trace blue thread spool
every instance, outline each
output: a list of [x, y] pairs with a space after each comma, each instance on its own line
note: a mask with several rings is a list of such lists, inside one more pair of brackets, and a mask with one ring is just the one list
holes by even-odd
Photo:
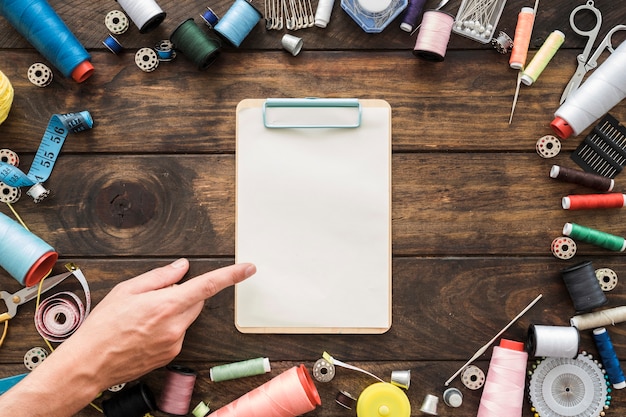
[[29, 287], [35, 285], [45, 277], [53, 267], [58, 259], [58, 255], [51, 246], [8, 217], [0, 212], [0, 254], [2, 254], [0, 261], [0, 265], [21, 284]]
[[239, 47], [245, 38], [252, 30], [261, 18], [262, 14], [252, 4], [245, 0], [236, 0], [235, 2], [214, 28], [216, 32], [229, 41], [234, 47]]
[[621, 368], [619, 360], [615, 351], [609, 335], [605, 328], [598, 328], [593, 330], [593, 337], [603, 364], [606, 370], [608, 378], [615, 389], [621, 389], [626, 388], [626, 378]]
[[0, 4], [0, 12], [18, 32], [28, 40], [32, 45], [66, 77], [71, 77], [78, 82], [83, 82], [92, 75], [94, 69], [91, 63], [89, 54], [70, 30], [45, 0], [2, 0]]
[[205, 23], [206, 23], [209, 28], [212, 28], [219, 22], [219, 18], [214, 12], [211, 8], [207, 7], [207, 10], [202, 13], [201, 17]]
[[426, 2], [426, 0], [410, 0], [404, 14], [400, 27], [403, 31], [411, 33], [416, 24]]
[[103, 45], [113, 53], [117, 55], [119, 53], [123, 50], [122, 46], [119, 42], [113, 35], [110, 35], [103, 41]]

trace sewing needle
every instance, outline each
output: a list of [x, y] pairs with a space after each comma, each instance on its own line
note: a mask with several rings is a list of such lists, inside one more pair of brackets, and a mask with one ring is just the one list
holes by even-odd
[[465, 364], [460, 368], [447, 380], [444, 385], [448, 386], [453, 379], [466, 367], [482, 355], [497, 338], [499, 337], [511, 326], [541, 299], [542, 294], [540, 294], [532, 301], [515, 317], [495, 336], [488, 342], [477, 351]]
[[509, 120], [509, 124], [511, 124], [516, 105], [518, 98], [520, 90], [521, 80], [523, 71], [519, 70], [518, 73], [517, 79], [516, 88], [512, 105], [511, 112]]

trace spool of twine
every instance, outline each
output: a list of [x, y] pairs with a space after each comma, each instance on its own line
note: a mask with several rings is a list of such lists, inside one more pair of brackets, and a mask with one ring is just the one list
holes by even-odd
[[563, 228], [563, 234], [570, 237], [575, 240], [579, 240], [585, 242], [604, 248], [615, 251], [624, 251], [626, 248], [626, 241], [623, 237], [617, 236], [611, 234], [573, 223], [566, 223]]
[[61, 19], [45, 0], [2, 0], [0, 4], [0, 14], [49, 61], [66, 77], [71, 77], [78, 82], [83, 82], [92, 75], [94, 69], [90, 62], [90, 56], [75, 36]]
[[429, 10], [423, 14], [421, 25], [413, 52], [414, 55], [427, 61], [440, 62], [444, 60], [454, 21], [454, 16], [442, 11], [434, 10]]
[[556, 179], [566, 182], [581, 185], [604, 192], [609, 192], [613, 190], [614, 186], [614, 180], [597, 174], [584, 172], [579, 170], [564, 167], [557, 165], [553, 165], [550, 171], [550, 177]]
[[212, 417], [239, 417], [243, 416], [266, 417], [296, 417], [311, 411], [321, 404], [321, 400], [313, 381], [304, 364], [297, 367], [293, 367], [257, 388], [211, 414]]
[[196, 24], [193, 18], [189, 18], [179, 25], [171, 34], [170, 39], [175, 46], [177, 50], [179, 50], [195, 64], [199, 70], [205, 70], [213, 63], [219, 54], [221, 45], [218, 40], [210, 37]]
[[499, 345], [494, 348], [480, 402], [477, 417], [521, 417], [523, 404], [527, 361], [528, 356], [522, 343], [503, 339]]
[[520, 80], [526, 85], [532, 85], [538, 78], [547, 66], [550, 61], [564, 42], [565, 36], [562, 31], [554, 30], [548, 37], [528, 65], [524, 69]]
[[6, 75], [0, 70], [0, 125], [4, 122], [8, 116], [13, 101], [14, 95], [14, 90], [10, 81]]
[[595, 312], [587, 313], [574, 316], [570, 319], [570, 324], [581, 330], [586, 330], [611, 325], [615, 325], [626, 321], [626, 306], [620, 306]]
[[13, 277], [21, 284], [29, 287], [37, 284], [48, 274], [55, 264], [59, 256], [50, 245], [4, 214], [0, 213], [0, 265]]

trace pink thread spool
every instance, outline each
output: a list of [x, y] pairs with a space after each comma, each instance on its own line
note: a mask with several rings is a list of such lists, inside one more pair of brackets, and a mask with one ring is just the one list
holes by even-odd
[[293, 367], [257, 388], [211, 414], [212, 417], [294, 417], [299, 416], [315, 409], [321, 402], [319, 394], [310, 375], [303, 364], [298, 367]]
[[440, 62], [444, 60], [455, 17], [443, 11], [433, 10], [429, 10], [423, 14], [421, 25], [413, 52], [414, 55], [425, 60], [435, 62]]
[[528, 356], [523, 343], [506, 339], [502, 339], [499, 346], [494, 347], [492, 356], [478, 411], [477, 417], [521, 417], [523, 404], [527, 361]]
[[195, 371], [189, 368], [177, 365], [168, 365], [166, 368], [167, 374], [166, 381], [161, 393], [158, 405], [159, 409], [164, 412], [170, 414], [183, 416], [189, 413], [190, 404], [197, 375]]

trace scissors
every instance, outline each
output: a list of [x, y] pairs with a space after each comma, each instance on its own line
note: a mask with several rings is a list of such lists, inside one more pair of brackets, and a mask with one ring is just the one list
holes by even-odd
[[[14, 317], [17, 312], [17, 307], [35, 298], [39, 291], [39, 285], [35, 285], [35, 286], [23, 288], [12, 295], [5, 291], [0, 291], [0, 297], [5, 303], [7, 307], [7, 312], [0, 314], [0, 323], [8, 320]], [[46, 278], [41, 285], [41, 293], [44, 293], [58, 284], [74, 273], [72, 272], [67, 272], [52, 277]]]
[[[560, 100], [561, 105], [566, 99], [576, 91], [580, 85], [587, 72], [597, 67], [597, 60], [605, 49], [612, 53], [614, 49], [612, 45], [612, 35], [619, 30], [626, 30], [626, 25], [617, 25], [611, 29], [591, 56], [590, 55], [600, 29], [602, 22], [602, 16], [600, 10], [595, 7], [593, 0], [588, 0], [585, 4], [577, 7], [570, 13], [570, 24], [573, 30], [578, 34], [589, 38], [582, 53], [577, 56], [578, 67], [575, 73], [570, 80], [563, 93]], [[578, 28], [575, 22], [575, 15], [583, 10], [590, 10], [596, 17], [596, 24], [592, 29], [585, 31]]]

